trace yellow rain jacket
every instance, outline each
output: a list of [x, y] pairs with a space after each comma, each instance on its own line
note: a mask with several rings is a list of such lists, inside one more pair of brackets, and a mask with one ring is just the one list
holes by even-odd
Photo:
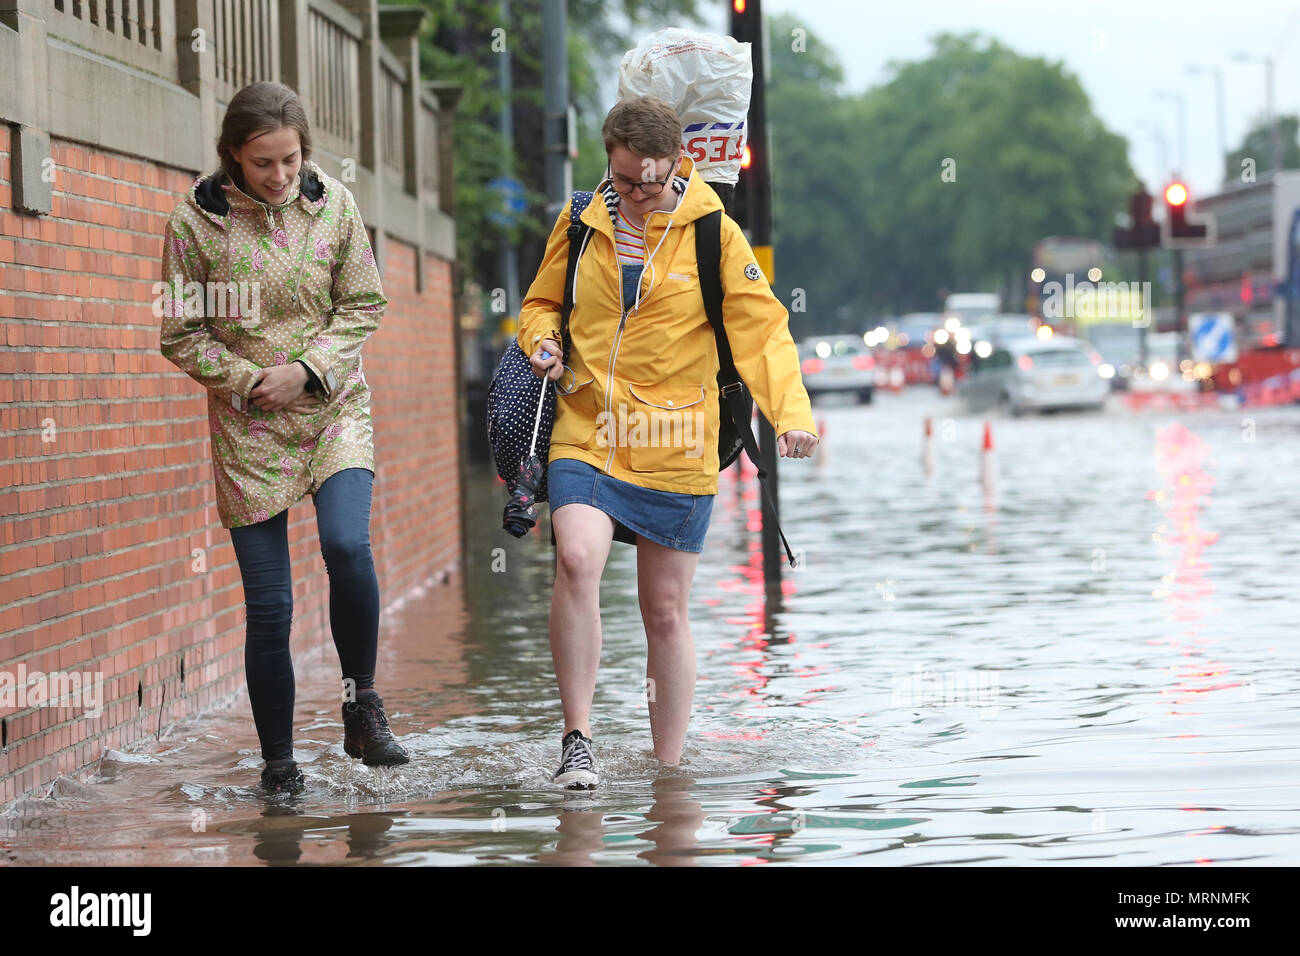
[[[645, 226], [646, 257], [638, 302], [624, 314], [610, 206], [618, 194], [600, 189], [579, 218], [593, 228], [578, 263], [574, 309], [570, 317], [571, 353], [559, 387], [548, 461], [566, 458], [584, 461], [612, 477], [646, 488], [679, 493], [717, 494], [719, 361], [714, 334], [704, 308], [695, 253], [695, 220], [723, 206], [715, 191], [695, 174], [693, 160], [683, 156], [676, 174], [689, 180], [675, 210], [649, 212]], [[777, 435], [796, 429], [817, 435], [785, 309], [772, 291], [738, 225], [724, 214], [721, 224], [721, 271], [724, 325], [737, 370]], [[560, 316], [568, 254], [569, 204], [565, 205], [550, 235], [542, 263], [522, 305], [517, 339], [522, 352], [531, 357], [544, 337], [560, 342]]]

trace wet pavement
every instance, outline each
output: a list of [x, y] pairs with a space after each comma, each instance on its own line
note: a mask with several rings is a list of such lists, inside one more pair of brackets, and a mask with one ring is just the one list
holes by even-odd
[[[765, 602], [755, 525], [757, 486], [725, 473], [692, 594], [692, 626], [700, 666], [695, 709], [682, 767], [662, 771], [650, 752], [634, 548], [615, 542], [602, 586], [604, 653], [592, 724], [603, 783], [592, 795], [559, 792], [548, 781], [559, 757], [560, 714], [546, 632], [554, 560], [546, 521], [520, 542], [499, 530], [504, 489], [486, 476], [471, 489], [471, 547], [461, 575], [385, 609], [378, 675], [391, 723], [414, 762], [398, 769], [369, 769], [344, 756], [333, 646], [297, 661], [296, 753], [309, 787], [300, 797], [262, 797], [256, 790], [261, 764], [246, 695], [225, 710], [173, 725], [137, 754], [110, 754], [87, 784], [61, 779], [46, 797], [25, 799], [0, 812], [0, 861], [23, 864], [611, 864], [704, 865], [856, 862], [877, 864], [1274, 865], [1300, 862], [1300, 749], [1295, 632], [1300, 406], [1148, 415], [1125, 410], [992, 420], [997, 476], [990, 488], [980, 482], [982, 421], [928, 390], [878, 395], [874, 405], [818, 404], [825, 440], [812, 461], [781, 461], [783, 528], [807, 567], [786, 574], [780, 608]], [[922, 420], [933, 417], [932, 468], [923, 465]]]

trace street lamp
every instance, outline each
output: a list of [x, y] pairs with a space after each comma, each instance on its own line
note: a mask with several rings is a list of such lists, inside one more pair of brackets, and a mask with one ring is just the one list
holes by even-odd
[[1272, 156], [1271, 167], [1275, 172], [1281, 169], [1281, 146], [1279, 129], [1273, 106], [1273, 59], [1269, 57], [1261, 57], [1243, 53], [1235, 53], [1232, 58], [1235, 62], [1240, 62], [1261, 64], [1265, 66], [1266, 102], [1266, 119], [1271, 125], [1271, 150]]
[[1200, 65], [1189, 65], [1185, 68], [1187, 73], [1204, 75], [1209, 74], [1214, 76], [1216, 89], [1216, 109], [1220, 173], [1226, 173], [1226, 138], [1224, 124], [1224, 95], [1223, 72], [1219, 67], [1208, 67]]
[[1149, 131], [1157, 148], [1158, 164], [1158, 181], [1168, 178], [1172, 172], [1169, 167], [1167, 142], [1163, 128], [1159, 122], [1148, 119], [1144, 125]]
[[1179, 167], [1178, 171], [1180, 175], [1185, 174], [1187, 168], [1186, 163], [1186, 134], [1185, 115], [1186, 111], [1185, 98], [1182, 94], [1169, 91], [1161, 90], [1156, 93], [1157, 99], [1174, 100], [1178, 105], [1179, 157]]

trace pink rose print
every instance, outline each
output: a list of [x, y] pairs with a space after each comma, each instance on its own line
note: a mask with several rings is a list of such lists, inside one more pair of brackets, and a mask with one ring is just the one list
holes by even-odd
[[250, 520], [254, 523], [262, 522], [267, 520], [269, 516], [265, 509], [254, 511], [250, 516]]
[[312, 344], [317, 348], [326, 349], [330, 347], [331, 339], [327, 336], [317, 336], [312, 340]]
[[287, 248], [289, 244], [286, 230], [282, 228], [275, 228], [272, 233], [272, 241], [274, 246], [278, 248]]
[[368, 247], [363, 251], [363, 260], [367, 265], [372, 265], [376, 262], [372, 248]]
[[282, 456], [281, 463], [282, 476], [291, 476], [294, 474], [293, 465], [293, 460], [287, 456]]
[[250, 437], [259, 438], [265, 435], [267, 428], [264, 422], [254, 420], [248, 424], [248, 433]]
[[274, 361], [277, 366], [287, 365], [288, 361], [287, 353], [283, 351], [277, 351], [274, 355]]
[[217, 361], [221, 357], [222, 351], [219, 346], [211, 346], [205, 350], [204, 355], [205, 359], [212, 361]]
[[211, 415], [209, 419], [210, 428], [212, 432], [220, 432], [222, 424], [220, 418], [215, 415]]
[[315, 245], [315, 260], [325, 261], [331, 258], [330, 251], [330, 246], [327, 240], [323, 239], [317, 239]]
[[311, 452], [317, 447], [317, 443], [316, 439], [312, 438], [303, 440], [300, 444], [300, 450], [307, 452]]
[[318, 209], [324, 206], [328, 200], [326, 196], [322, 195], [319, 199], [312, 203], [313, 208], [317, 208]]
[[264, 267], [264, 251], [260, 248], [258, 248], [253, 251], [252, 258], [252, 266], [254, 270], [262, 270]]
[[187, 247], [187, 243], [181, 239], [177, 238], [172, 240], [172, 249], [173, 253], [179, 256], [183, 256]]
[[346, 381], [352, 383], [356, 383], [361, 381], [361, 374], [359, 370], [353, 370], [347, 377]]
[[245, 494], [241, 484], [237, 480], [234, 483], [234, 494], [237, 499], [244, 500]]
[[332, 440], [337, 438], [342, 434], [344, 427], [341, 423], [334, 423], [327, 427], [325, 431], [325, 435], [327, 439]]

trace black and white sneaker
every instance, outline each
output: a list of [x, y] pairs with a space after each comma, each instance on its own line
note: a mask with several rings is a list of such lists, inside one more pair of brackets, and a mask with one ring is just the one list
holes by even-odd
[[561, 763], [552, 781], [568, 789], [595, 789], [598, 783], [598, 777], [592, 746], [592, 740], [583, 736], [579, 730], [572, 730], [564, 737]]

